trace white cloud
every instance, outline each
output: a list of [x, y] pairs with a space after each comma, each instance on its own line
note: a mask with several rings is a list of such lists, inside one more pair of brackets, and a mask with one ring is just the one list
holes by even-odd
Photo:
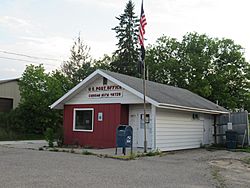
[[42, 26], [36, 23], [32, 23], [30, 20], [18, 18], [17, 17], [5, 16], [1, 16], [0, 19], [0, 27], [7, 29], [11, 33], [15, 35], [16, 34], [20, 34], [20, 32], [27, 35], [32, 35], [36, 34], [37, 35], [42, 34], [42, 30], [44, 30]]
[[[35, 56], [53, 58], [65, 60], [70, 56], [70, 49], [73, 44], [73, 37], [76, 37], [78, 32], [82, 31], [84, 42], [91, 47], [91, 53], [94, 58], [100, 58], [104, 53], [110, 54], [116, 49], [115, 45], [117, 42], [114, 31], [110, 30], [119, 22], [114, 18], [122, 13], [128, 0], [65, 0], [60, 2], [61, 5], [57, 14], [53, 14], [53, 10], [47, 12], [43, 12], [35, 6], [34, 1], [18, 1], [17, 6], [13, 0], [11, 10], [5, 14], [0, 12], [0, 27], [5, 29], [4, 32], [6, 33], [13, 38], [10, 42], [6, 41], [3, 43], [0, 39], [0, 49], [8, 50]], [[249, 61], [250, 57], [250, 39], [249, 35], [250, 31], [249, 23], [250, 11], [248, 10], [250, 6], [250, 1], [241, 0], [158, 0], [156, 1], [144, 1], [144, 8], [148, 24], [146, 27], [146, 44], [154, 43], [156, 39], [164, 34], [167, 36], [174, 37], [181, 39], [185, 33], [196, 31], [199, 33], [205, 33], [212, 37], [224, 37], [232, 39], [237, 43], [246, 48], [246, 56]], [[15, 68], [22, 71], [27, 63], [10, 61], [3, 66], [10, 68]], [[140, 11], [141, 0], [134, 0], [136, 14], [139, 15]], [[43, 10], [49, 9], [55, 5], [53, 1], [47, 1], [43, 5]], [[46, 62], [47, 63], [52, 63], [59, 68], [60, 62]], [[55, 67], [46, 65], [49, 71]], [[33, 8], [30, 13], [27, 8]], [[65, 17], [61, 12], [66, 12]], [[79, 12], [75, 12], [74, 6]], [[19, 66], [12, 66], [17, 63]], [[0, 36], [5, 39], [4, 35]], [[2, 59], [0, 63], [2, 67]], [[1, 76], [4, 72], [0, 72]]]
[[[60, 67], [61, 63], [65, 60], [67, 60], [70, 54], [70, 48], [73, 43], [72, 39], [55, 36], [56, 37], [50, 36], [52, 37], [41, 38], [37, 37], [20, 37], [21, 40], [15, 43], [7, 45], [0, 45], [0, 49], [6, 51], [29, 55], [32, 56], [61, 60], [62, 61], [41, 60], [12, 55], [8, 54], [4, 54], [0, 53], [0, 55], [12, 58], [24, 59], [25, 60], [37, 62], [37, 63], [31, 63], [36, 65], [43, 63], [47, 71], [50, 71]], [[5, 68], [0, 70], [0, 77], [5, 78], [13, 77], [13, 75], [20, 76], [24, 70], [26, 65], [32, 64], [29, 62], [27, 62], [12, 60], [6, 60], [0, 59], [0, 66]]]
[[25, 66], [22, 62], [18, 63], [14, 61], [10, 61], [2, 59], [0, 59], [0, 79], [15, 78], [20, 77], [25, 67]]
[[154, 1], [145, 1], [145, 5], [144, 7], [148, 23], [146, 30], [146, 38], [148, 38], [150, 43], [154, 43], [155, 39], [163, 34], [180, 39], [186, 33], [196, 31], [199, 33], [205, 33], [212, 37], [217, 37], [221, 38], [223, 37], [233, 39], [238, 44], [242, 45], [246, 50], [246, 56], [249, 61], [250, 57], [250, 36], [249, 38], [250, 28], [248, 22], [250, 15], [249, 9], [250, 5], [250, 1], [241, 0], [235, 1], [237, 0], [185, 0], [187, 1], [179, 0], [158, 0], [157, 3]]
[[96, 59], [102, 58], [104, 54], [106, 54], [110, 55], [114, 52], [116, 48], [115, 46], [115, 42], [113, 41], [88, 41], [87, 39], [86, 44], [91, 48], [90, 50], [90, 54]]
[[113, 8], [120, 9], [122, 7], [124, 9], [125, 4], [129, 1], [125, 0], [100, 0], [102, 1], [98, 0], [90, 0], [92, 1], [86, 0], [65, 0], [71, 3], [73, 2], [78, 3], [80, 3], [86, 5], [91, 5], [89, 4], [99, 6], [106, 8]]
[[26, 20], [24, 20], [19, 18], [7, 16], [1, 16], [0, 19], [0, 24], [6, 25], [7, 26], [11, 28], [17, 28], [30, 26], [29, 27], [32, 25]]
[[47, 37], [21, 37], [19, 38], [23, 40], [18, 44], [15, 45], [18, 45], [20, 48], [20, 46], [25, 45], [25, 49], [28, 51], [30, 51], [30, 53], [42, 56], [45, 56], [49, 58], [54, 58], [64, 60], [68, 57], [70, 50], [71, 45], [72, 47], [73, 41], [72, 39], [58, 36], [49, 36]]

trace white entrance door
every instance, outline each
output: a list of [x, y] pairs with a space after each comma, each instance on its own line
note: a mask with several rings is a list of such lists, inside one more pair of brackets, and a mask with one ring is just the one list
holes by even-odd
[[[139, 122], [138, 137], [137, 136], [138, 141], [137, 144], [138, 142], [138, 147], [144, 147], [144, 114], [140, 114], [139, 117]], [[151, 119], [150, 114], [148, 114], [146, 115], [147, 121], [150, 123], [147, 123], [146, 135], [147, 143], [147, 147], [150, 148], [151, 148], [152, 138], [152, 132]]]
[[134, 114], [131, 114], [129, 117], [129, 124], [133, 129], [133, 147], [138, 147], [138, 138], [137, 133], [138, 135], [139, 125], [138, 127], [139, 123], [139, 120], [138, 115]]
[[203, 122], [203, 145], [211, 144], [212, 127], [212, 119], [210, 119], [206, 118]]
[[205, 120], [203, 123], [204, 123], [203, 126], [203, 145], [205, 145], [209, 144], [209, 126], [206, 122], [205, 124]]

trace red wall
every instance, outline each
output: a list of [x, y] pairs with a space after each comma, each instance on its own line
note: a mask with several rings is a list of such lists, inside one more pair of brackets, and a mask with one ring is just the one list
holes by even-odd
[[[64, 144], [69, 145], [78, 144], [82, 146], [89, 146], [97, 148], [110, 148], [115, 147], [115, 141], [116, 127], [120, 124], [128, 124], [128, 105], [114, 104], [81, 104], [77, 105], [64, 105]], [[93, 132], [81, 132], [73, 131], [73, 114], [74, 108], [94, 108], [94, 119]], [[103, 112], [103, 121], [98, 121], [97, 118], [98, 112]]]

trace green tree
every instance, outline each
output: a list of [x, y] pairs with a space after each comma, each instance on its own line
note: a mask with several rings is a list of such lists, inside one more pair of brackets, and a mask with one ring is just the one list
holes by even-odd
[[62, 64], [61, 69], [61, 70], [67, 77], [71, 82], [72, 83], [71, 87], [75, 86], [77, 84], [87, 77], [89, 74], [93, 72], [93, 68], [91, 66], [92, 59], [89, 52], [90, 52], [90, 47], [83, 43], [82, 38], [81, 40], [80, 34], [76, 40], [75, 40], [73, 45], [71, 49], [71, 55], [68, 61], [66, 61]]
[[111, 63], [111, 67], [113, 71], [129, 75], [138, 76], [138, 72], [137, 70], [139, 54], [138, 51], [138, 26], [139, 21], [137, 17], [134, 12], [134, 6], [133, 1], [129, 0], [125, 7], [124, 12], [120, 16], [115, 18], [119, 21], [119, 25], [111, 29], [116, 32], [116, 38], [118, 39], [118, 43], [116, 44], [118, 48], [115, 52], [114, 54], [115, 58], [113, 62]]
[[219, 103], [231, 109], [235, 109], [244, 108], [250, 110], [249, 106], [249, 102], [250, 98], [249, 94], [250, 84], [249, 86], [250, 76], [249, 78], [250, 72], [250, 64], [245, 60], [244, 55], [244, 49], [239, 45], [234, 43], [234, 41], [229, 39], [217, 39], [216, 42], [218, 48], [213, 60], [212, 74], [210, 74], [209, 79], [212, 86], [212, 92], [209, 98], [214, 101], [218, 99]]
[[179, 55], [180, 43], [175, 39], [164, 36], [163, 36], [158, 39], [157, 38], [156, 44], [152, 45], [149, 45], [148, 48], [145, 62], [148, 67], [149, 65], [149, 78], [150, 80], [165, 84], [182, 87], [186, 87], [185, 73], [184, 75], [183, 73], [183, 69], [184, 67], [179, 60]]
[[111, 65], [109, 64], [113, 61], [113, 57], [110, 56], [106, 54], [104, 54], [104, 55], [101, 59], [97, 60], [94, 60], [93, 66], [94, 70], [99, 69], [109, 70], [111, 69]]
[[204, 97], [208, 98], [211, 94], [212, 90], [212, 86], [210, 84], [209, 77], [212, 73], [213, 64], [211, 63], [214, 61], [214, 57], [218, 49], [216, 44], [216, 40], [209, 37], [204, 34], [200, 35], [197, 33], [187, 33], [183, 38], [180, 44], [179, 55], [179, 61], [182, 66], [182, 72], [185, 76], [186, 85], [185, 87], [194, 92]]
[[146, 62], [149, 66], [151, 80], [180, 87], [185, 88], [206, 98], [214, 102], [218, 101], [220, 105], [232, 110], [244, 107], [245, 109], [249, 110], [249, 89], [250, 71], [249, 64], [244, 57], [244, 51], [242, 47], [236, 44], [231, 39], [225, 39], [211, 38], [204, 34], [201, 35], [195, 32], [186, 34], [180, 42], [174, 39], [163, 36], [157, 40], [156, 44], [149, 46], [146, 56]]
[[49, 106], [60, 97], [69, 89], [65, 85], [67, 80], [62, 74], [57, 71], [53, 72], [52, 74], [46, 73], [44, 67], [41, 65], [38, 66], [30, 65], [26, 67], [26, 68], [20, 80], [19, 84], [20, 88], [21, 100], [18, 109], [17, 109], [22, 130], [28, 133], [43, 133], [48, 127], [52, 128], [56, 131], [60, 127], [62, 123], [62, 114], [60, 111], [56, 111], [52, 110]]

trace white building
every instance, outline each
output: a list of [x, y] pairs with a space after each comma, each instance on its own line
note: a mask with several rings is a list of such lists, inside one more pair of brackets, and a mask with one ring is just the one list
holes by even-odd
[[[52, 103], [51, 108], [58, 109], [64, 109], [64, 136], [65, 144], [73, 144], [86, 145], [101, 148], [115, 147], [115, 135], [116, 127], [120, 124], [128, 124], [133, 127], [133, 143], [134, 147], [144, 147], [143, 100], [143, 85], [141, 79], [104, 70], [97, 70], [76, 86], [53, 104]], [[193, 148], [198, 148], [202, 145], [214, 143], [213, 132], [214, 121], [217, 115], [229, 112], [227, 110], [187, 90], [150, 81], [146, 81], [146, 97], [147, 107], [146, 112], [149, 119], [149, 123], [147, 127], [147, 135], [148, 147], [152, 149], [159, 149], [162, 151], [166, 151]]]

